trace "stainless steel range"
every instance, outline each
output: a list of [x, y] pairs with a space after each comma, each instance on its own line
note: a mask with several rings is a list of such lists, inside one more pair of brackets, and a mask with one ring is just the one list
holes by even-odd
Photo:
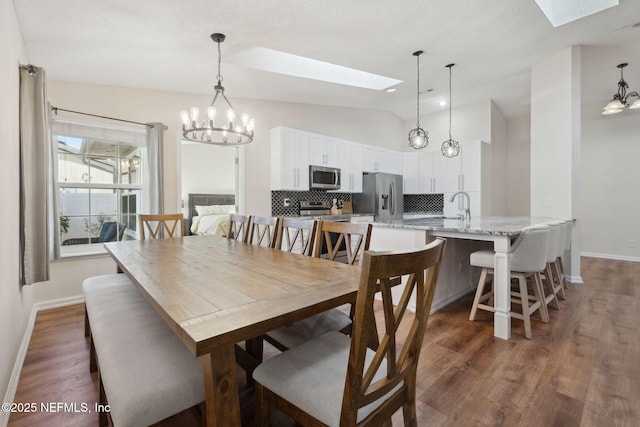
[[332, 203], [328, 201], [300, 201], [299, 205], [300, 216], [310, 216], [315, 217], [323, 215], [330, 215]]

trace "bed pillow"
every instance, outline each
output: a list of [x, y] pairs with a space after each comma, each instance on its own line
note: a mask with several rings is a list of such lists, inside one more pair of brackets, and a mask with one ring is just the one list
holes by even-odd
[[195, 205], [195, 209], [198, 215], [201, 216], [215, 214], [224, 214], [233, 213], [235, 210], [235, 205], [217, 205], [201, 206]]

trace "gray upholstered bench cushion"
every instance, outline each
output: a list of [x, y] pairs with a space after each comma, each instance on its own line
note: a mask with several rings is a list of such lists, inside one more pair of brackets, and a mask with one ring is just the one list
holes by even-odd
[[[339, 426], [351, 339], [340, 332], [330, 332], [277, 355], [265, 361], [257, 367], [253, 374], [255, 380], [270, 390], [329, 426]], [[378, 405], [374, 402], [359, 411], [358, 420], [361, 420], [371, 413]], [[386, 362], [383, 361], [380, 369], [374, 377], [374, 382], [385, 375]], [[368, 351], [364, 366], [369, 365], [374, 355], [374, 351]], [[388, 394], [390, 395], [402, 386], [401, 383]]]
[[204, 383], [201, 362], [189, 351], [124, 274], [114, 274], [86, 279], [83, 284], [88, 316], [99, 365], [100, 373], [111, 411], [111, 417], [115, 426], [147, 426], [198, 404], [204, 400]]

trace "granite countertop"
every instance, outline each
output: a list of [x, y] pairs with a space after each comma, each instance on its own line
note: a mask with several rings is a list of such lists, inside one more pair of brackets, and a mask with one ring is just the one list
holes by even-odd
[[398, 220], [387, 222], [373, 222], [374, 226], [382, 226], [386, 227], [435, 231], [461, 232], [466, 233], [516, 236], [522, 228], [533, 225], [546, 223], [560, 220], [555, 218], [541, 217], [512, 216], [506, 217], [472, 217], [470, 221], [466, 222], [462, 219], [440, 216], [442, 217], [428, 217]]

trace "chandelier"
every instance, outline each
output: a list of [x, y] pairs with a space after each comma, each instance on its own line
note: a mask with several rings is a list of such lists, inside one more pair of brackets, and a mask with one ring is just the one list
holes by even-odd
[[441, 151], [444, 156], [450, 158], [456, 157], [460, 151], [460, 143], [452, 139], [452, 131], [451, 133], [452, 125], [452, 103], [451, 88], [452, 68], [455, 64], [452, 63], [445, 66], [449, 69], [449, 139], [443, 142], [441, 147]]
[[420, 116], [419, 103], [419, 96], [420, 92], [419, 87], [420, 76], [419, 69], [419, 57], [424, 51], [417, 51], [412, 54], [417, 57], [417, 123], [415, 128], [409, 132], [409, 146], [414, 149], [422, 149], [428, 146], [428, 132], [421, 128], [419, 121]]
[[[226, 96], [222, 84], [223, 78], [221, 74], [221, 52], [220, 45], [225, 39], [225, 34], [215, 33], [210, 37], [218, 46], [218, 66], [217, 83], [214, 87], [214, 97], [206, 112], [206, 118], [199, 120], [200, 110], [196, 107], [192, 107], [189, 112], [182, 110], [181, 114], [184, 139], [195, 142], [227, 146], [235, 146], [250, 143], [253, 139], [255, 122], [246, 114], [239, 116]], [[215, 124], [217, 111], [215, 104], [221, 98], [220, 104], [224, 101], [227, 107], [226, 114], [221, 118], [222, 123], [219, 127]]]
[[[602, 114], [615, 114], [621, 112], [626, 106], [630, 109], [640, 109], [640, 95], [635, 91], [627, 93], [629, 86], [623, 78], [623, 69], [629, 64], [625, 63], [622, 63], [616, 66], [620, 69], [621, 76], [618, 85], [618, 90], [616, 94], [614, 94], [613, 98], [603, 109]], [[629, 106], [628, 101], [631, 96], [637, 98], [633, 104]]]

